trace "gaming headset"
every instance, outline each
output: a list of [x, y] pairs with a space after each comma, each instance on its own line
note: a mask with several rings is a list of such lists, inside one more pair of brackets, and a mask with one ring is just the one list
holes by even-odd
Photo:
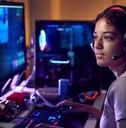
[[[113, 10], [123, 12], [126, 16], [126, 7], [119, 5], [113, 5], [111, 6], [104, 10], [104, 11]], [[123, 45], [126, 50], [126, 30], [123, 37]]]
[[[125, 15], [126, 17], [126, 7], [119, 5], [113, 5], [109, 7], [102, 12], [105, 12], [111, 10], [123, 12]], [[126, 29], [125, 32], [123, 36], [123, 43], [122, 41], [123, 45], [124, 49], [125, 49], [121, 54], [114, 56], [112, 56], [112, 60], [116, 60], [126, 55]], [[93, 50], [94, 52], [94, 42], [93, 42], [89, 45], [91, 45], [91, 47]]]

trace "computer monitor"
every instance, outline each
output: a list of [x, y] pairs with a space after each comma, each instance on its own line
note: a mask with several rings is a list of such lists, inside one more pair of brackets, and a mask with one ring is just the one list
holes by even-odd
[[[43, 86], [47, 86], [46, 81], [47, 83], [51, 82], [50, 87], [54, 82], [57, 86], [58, 79], [63, 78], [69, 78], [70, 75], [72, 70], [75, 69], [75, 66], [79, 66], [82, 56], [86, 58], [88, 56], [87, 53], [85, 53], [90, 46], [89, 46], [93, 39], [93, 35], [94, 25], [92, 21], [70, 21], [64, 20], [66, 21], [56, 20], [37, 20], [35, 24], [35, 28], [36, 48], [36, 84], [39, 85]], [[79, 55], [81, 51], [83, 51], [83, 55]]]
[[13, 2], [2, 2], [1, 0], [0, 5], [0, 88], [2, 88], [4, 82], [6, 82], [9, 78], [13, 78], [16, 74], [21, 74], [26, 68], [26, 57], [25, 38], [25, 28], [24, 9], [24, 5], [23, 3]]
[[36, 34], [37, 50], [39, 50], [41, 52], [59, 53], [62, 51], [66, 51], [74, 49], [78, 47], [82, 47], [87, 44], [91, 43], [93, 35], [92, 32], [93, 32], [94, 24], [90, 21], [53, 21], [47, 20], [49, 21], [45, 21], [39, 20], [41, 21], [36, 21]]

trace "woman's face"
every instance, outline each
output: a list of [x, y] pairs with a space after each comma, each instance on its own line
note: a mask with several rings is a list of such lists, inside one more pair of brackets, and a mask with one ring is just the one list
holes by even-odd
[[117, 30], [106, 18], [101, 18], [101, 19], [97, 21], [95, 28], [94, 35], [94, 48], [97, 64], [100, 66], [108, 66], [106, 67], [112, 66], [116, 66], [119, 62], [122, 59], [113, 60], [112, 58], [113, 56], [117, 56], [121, 54], [122, 54], [123, 50], [122, 43], [122, 36], [120, 32], [118, 31]]

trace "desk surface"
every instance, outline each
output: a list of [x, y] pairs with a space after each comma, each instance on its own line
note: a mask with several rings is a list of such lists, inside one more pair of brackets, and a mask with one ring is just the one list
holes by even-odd
[[[26, 110], [19, 115], [18, 118], [13, 119], [11, 122], [0, 122], [0, 128], [14, 128], [16, 124], [21, 122], [25, 116], [26, 117], [31, 111], [32, 109], [33, 111], [33, 107], [32, 107], [28, 110]], [[105, 91], [101, 91], [101, 95], [97, 97], [97, 98], [94, 103], [93, 106], [99, 109], [101, 109], [103, 101], [104, 101], [105, 93]], [[95, 128], [97, 121], [95, 118], [91, 118], [89, 117], [85, 124], [84, 128]], [[57, 90], [58, 89], [51, 90], [52, 92], [50, 95], [49, 91], [47, 95], [45, 92], [49, 90], [45, 89], [39, 89], [40, 92], [43, 93], [48, 96], [53, 94], [55, 96], [57, 96], [58, 95]], [[7, 97], [8, 96], [12, 94], [14, 94], [12, 93], [16, 91], [17, 90], [13, 90], [9, 92], [0, 98], [0, 99], [4, 99], [2, 98], [6, 99]], [[33, 93], [34, 91], [34, 89], [33, 89], [24, 88], [20, 90], [23, 91]]]

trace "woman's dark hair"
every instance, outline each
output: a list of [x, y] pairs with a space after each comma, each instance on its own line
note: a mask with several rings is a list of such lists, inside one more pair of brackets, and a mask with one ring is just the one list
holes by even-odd
[[113, 26], [115, 26], [118, 31], [123, 35], [125, 34], [126, 30], [126, 7], [121, 5], [113, 5], [109, 7], [104, 10], [104, 11], [97, 15], [96, 19], [95, 20], [95, 24], [99, 19], [104, 18], [108, 19]]

